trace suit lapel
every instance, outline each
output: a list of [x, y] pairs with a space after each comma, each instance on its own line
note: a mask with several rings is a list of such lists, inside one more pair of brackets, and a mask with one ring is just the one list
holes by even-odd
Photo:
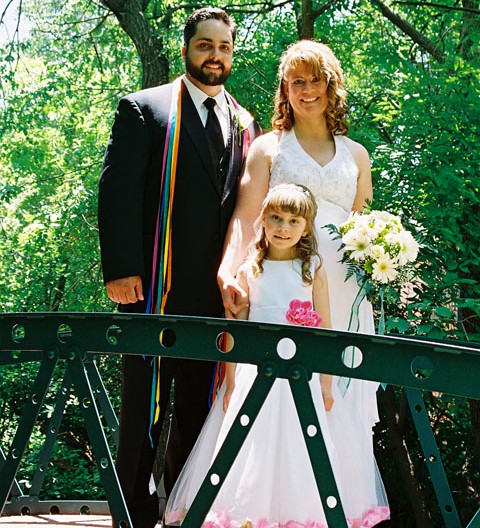
[[182, 116], [181, 121], [182, 129], [185, 130], [190, 137], [191, 141], [194, 146], [201, 161], [209, 175], [211, 181], [218, 193], [220, 194], [216, 169], [213, 159], [211, 155], [211, 150], [206, 133], [196, 108], [183, 81], [181, 86], [182, 104]]
[[229, 120], [230, 140], [231, 142], [230, 147], [228, 164], [222, 198], [222, 205], [235, 187], [240, 171], [243, 160], [242, 157], [242, 138], [239, 130], [239, 126], [234, 117], [231, 109], [235, 107], [227, 91], [226, 93], [229, 109]]

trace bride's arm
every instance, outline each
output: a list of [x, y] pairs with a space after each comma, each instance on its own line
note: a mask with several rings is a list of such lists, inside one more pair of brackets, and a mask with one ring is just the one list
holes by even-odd
[[370, 201], [373, 199], [373, 193], [370, 162], [369, 155], [366, 149], [360, 144], [349, 139], [348, 138], [347, 145], [358, 167], [359, 171], [357, 182], [357, 193], [352, 207], [352, 211], [362, 211], [367, 204], [367, 200]]
[[218, 273], [218, 282], [221, 292], [225, 309], [225, 317], [232, 317], [245, 307], [247, 301], [245, 293], [235, 278], [237, 270], [246, 257], [248, 246], [254, 235], [254, 223], [260, 212], [262, 203], [268, 191], [270, 172], [271, 157], [270, 153], [272, 141], [276, 140], [274, 133], [269, 133], [258, 138], [253, 142], [247, 157], [246, 166], [239, 185], [236, 205], [228, 227], [224, 244], [224, 255]]

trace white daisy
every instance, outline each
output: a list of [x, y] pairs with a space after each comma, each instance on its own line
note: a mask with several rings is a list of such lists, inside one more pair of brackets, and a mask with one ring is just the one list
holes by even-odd
[[378, 282], [385, 284], [394, 280], [398, 276], [398, 271], [394, 262], [394, 261], [387, 256], [384, 256], [376, 261], [373, 265], [372, 279]]

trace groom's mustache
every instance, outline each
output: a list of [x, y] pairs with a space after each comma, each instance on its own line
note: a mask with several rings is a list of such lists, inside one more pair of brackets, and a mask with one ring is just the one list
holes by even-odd
[[217, 61], [207, 60], [202, 64], [202, 68], [206, 66], [220, 66], [220, 67], [223, 73], [224, 70], [224, 65], [221, 61]]

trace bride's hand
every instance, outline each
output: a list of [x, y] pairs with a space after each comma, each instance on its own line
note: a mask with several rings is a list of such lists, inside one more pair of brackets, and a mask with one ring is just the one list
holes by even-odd
[[225, 394], [223, 398], [223, 411], [226, 412], [228, 408], [230, 401], [232, 395], [235, 387], [236, 386], [227, 384], [227, 388]]
[[323, 391], [322, 389], [322, 395], [326, 412], [328, 412], [332, 409], [334, 402], [334, 398], [331, 392], [332, 391]]
[[321, 390], [325, 409], [327, 413], [332, 409], [334, 402], [334, 398], [332, 392], [332, 376], [330, 375], [321, 374], [320, 377]]
[[219, 282], [221, 283], [221, 293], [225, 311], [225, 317], [230, 319], [235, 317], [240, 311], [248, 307], [248, 297], [246, 293], [239, 285], [236, 279], [231, 277], [223, 280], [219, 278]]

